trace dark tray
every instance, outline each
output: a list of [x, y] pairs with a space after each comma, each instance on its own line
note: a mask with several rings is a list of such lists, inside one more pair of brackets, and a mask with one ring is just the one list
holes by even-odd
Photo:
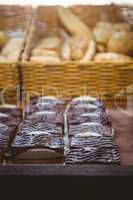
[[48, 165], [40, 164], [24, 165], [16, 164], [18, 165], [8, 164], [10, 165], [6, 165], [0, 166], [0, 176], [11, 175], [18, 175], [37, 176], [86, 176], [90, 177], [95, 176], [133, 176], [133, 166], [125, 166], [99, 165], [66, 165], [68, 166], [58, 164]]

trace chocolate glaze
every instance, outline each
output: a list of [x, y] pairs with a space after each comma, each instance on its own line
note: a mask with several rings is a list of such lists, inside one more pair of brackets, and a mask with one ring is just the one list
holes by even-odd
[[15, 128], [17, 127], [20, 122], [20, 118], [14, 118], [8, 115], [9, 116], [2, 117], [4, 116], [0, 116], [0, 123], [2, 123], [10, 127]]
[[29, 105], [27, 105], [25, 111], [26, 111], [26, 115], [24, 119], [20, 125], [16, 136], [13, 141], [11, 147], [11, 152], [12, 160], [16, 160], [20, 159], [27, 160], [28, 158], [31, 160], [38, 160], [40, 156], [44, 160], [48, 159], [57, 158], [63, 157], [64, 147], [64, 141], [63, 137], [64, 131], [64, 109], [62, 101], [58, 99], [52, 98], [42, 98], [44, 97], [37, 99]]
[[69, 151], [66, 156], [65, 161], [68, 164], [82, 164], [95, 163], [110, 164], [114, 163], [115, 164], [119, 164], [120, 162], [120, 158], [115, 144], [114, 143], [113, 138], [109, 136], [103, 136], [101, 137], [85, 137], [83, 138], [79, 137], [75, 137], [71, 138], [71, 143]]
[[103, 103], [99, 100], [89, 97], [79, 97], [81, 98], [74, 99], [70, 104], [67, 111], [67, 115], [69, 144], [69, 151], [67, 152], [65, 160], [66, 164], [79, 164], [98, 163], [102, 163], [107, 164], [112, 163], [117, 164], [115, 163], [120, 163], [120, 158], [118, 153], [117, 148], [114, 142], [113, 135], [114, 131], [113, 131], [111, 122], [111, 118], [107, 113]]
[[7, 148], [8, 144], [9, 144], [10, 136], [12, 133], [13, 129], [8, 127], [8, 126], [4, 124], [0, 124], [0, 148], [4, 149]]
[[63, 127], [59, 125], [55, 124], [45, 123], [44, 122], [39, 120], [38, 118], [37, 118], [33, 120], [25, 119], [23, 120], [19, 126], [19, 132], [23, 131], [27, 133], [31, 132], [32, 131], [42, 131], [44, 130], [52, 134], [64, 135], [63, 134]]
[[48, 111], [48, 112], [43, 111], [41, 112], [37, 112], [32, 115], [27, 116], [27, 119], [31, 120], [35, 120], [38, 119], [36, 120], [41, 121], [45, 123], [49, 123], [54, 124], [52, 123], [57, 124], [62, 124], [63, 126], [64, 122], [64, 117], [62, 112]]
[[93, 122], [92, 123], [88, 122], [90, 123], [84, 123], [76, 125], [70, 125], [69, 128], [69, 133], [70, 137], [72, 135], [80, 135], [81, 137], [85, 135], [97, 135], [95, 136], [100, 135], [98, 136], [107, 135], [113, 135], [113, 134], [112, 130], [110, 126], [105, 126], [101, 124], [96, 122], [97, 123]]
[[9, 107], [11, 106], [7, 107], [9, 106], [6, 107], [6, 105], [1, 105], [0, 107], [0, 111], [1, 113], [5, 113], [13, 117], [17, 117], [20, 118], [22, 114], [22, 110], [20, 108], [16, 107]]

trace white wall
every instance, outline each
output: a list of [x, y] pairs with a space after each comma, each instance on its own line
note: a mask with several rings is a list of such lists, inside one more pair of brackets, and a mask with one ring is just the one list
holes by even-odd
[[41, 5], [45, 5], [60, 4], [64, 5], [77, 4], [110, 4], [112, 2], [119, 4], [133, 4], [133, 0], [0, 0], [0, 4], [19, 4], [23, 5], [32, 4], [34, 6]]

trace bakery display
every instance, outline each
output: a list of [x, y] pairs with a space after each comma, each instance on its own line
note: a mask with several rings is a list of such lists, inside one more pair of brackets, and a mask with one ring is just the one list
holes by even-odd
[[111, 119], [109, 115], [107, 113], [105, 108], [103, 104], [100, 100], [87, 96], [88, 97], [84, 96], [79, 98], [73, 99], [66, 111], [67, 121], [67, 126], [68, 126], [67, 130], [69, 141], [68, 147], [65, 159], [66, 164], [89, 164], [91, 163], [96, 164], [94, 163], [101, 164], [118, 164], [120, 163], [120, 159], [119, 154], [117, 150], [117, 148], [113, 138], [114, 134], [114, 131], [111, 124]]
[[[131, 132], [127, 138], [126, 128], [131, 130], [131, 125], [124, 128], [123, 129], [126, 134], [121, 136], [121, 127], [116, 124], [115, 128], [118, 132], [113, 129], [114, 125], [111, 118], [104, 104], [101, 100], [88, 96], [84, 96], [72, 99], [80, 94], [100, 94], [102, 99], [109, 100], [116, 96], [116, 101], [125, 101], [125, 96], [119, 99], [116, 92], [124, 90], [132, 81], [133, 32], [132, 23], [128, 23], [124, 17], [121, 9], [112, 7], [108, 14], [108, 9], [102, 7], [88, 6], [86, 7], [78, 5], [69, 7], [57, 6], [37, 8], [30, 23], [26, 26], [28, 30], [24, 31], [19, 22], [9, 20], [8, 24], [0, 23], [0, 63], [20, 61], [15, 65], [17, 72], [15, 70], [14, 64], [9, 67], [1, 64], [1, 93], [3, 88], [10, 88], [12, 85], [16, 87], [19, 82], [22, 85], [20, 98], [29, 98], [28, 95], [45, 93], [50, 95], [54, 94], [59, 95], [60, 98], [56, 98], [52, 96], [33, 97], [23, 105], [23, 116], [20, 108], [13, 105], [4, 104], [0, 106], [0, 163], [6, 158], [7, 163], [50, 163], [73, 164], [120, 164], [121, 161], [125, 163], [131, 159], [127, 159], [125, 155], [131, 155], [132, 143], [129, 142], [131, 136]], [[24, 63], [22, 58], [23, 50], [27, 52], [27, 57], [24, 61], [31, 61], [34, 63]], [[120, 122], [121, 109], [116, 119]], [[9, 8], [8, 17], [13, 16]], [[6, 77], [4, 70], [10, 75]], [[127, 103], [120, 102], [123, 107]], [[108, 105], [117, 103], [107, 102]], [[51, 67], [46, 64], [52, 63]], [[121, 149], [116, 146], [117, 142]], [[37, 64], [39, 63], [45, 63], [45, 65]], [[60, 99], [67, 98], [67, 101]], [[1, 17], [5, 17], [1, 12]], [[19, 20], [21, 24], [21, 15]], [[13, 96], [12, 90], [10, 95]], [[24, 36], [26, 40], [24, 44]], [[119, 158], [122, 154], [122, 159]], [[14, 25], [17, 24], [18, 28]]]
[[19, 126], [18, 131], [11, 145], [11, 161], [15, 163], [63, 163], [64, 161], [64, 137], [63, 139], [64, 131], [64, 111], [63, 109], [64, 105], [64, 101], [61, 100], [53, 97], [41, 97], [37, 99], [34, 99], [33, 103], [32, 101], [29, 103], [28, 108], [25, 109], [25, 116], [23, 120]]

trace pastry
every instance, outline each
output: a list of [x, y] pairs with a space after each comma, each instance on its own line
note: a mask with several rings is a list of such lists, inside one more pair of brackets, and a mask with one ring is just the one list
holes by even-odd
[[88, 49], [86, 51], [84, 56], [83, 57], [80, 61], [81, 62], [85, 62], [91, 60], [92, 60], [93, 57], [96, 51], [96, 45], [94, 41], [92, 40], [90, 41], [89, 41], [88, 45]]
[[114, 53], [110, 52], [106, 52], [108, 53], [97, 53], [94, 58], [95, 61], [109, 61], [109, 62], [113, 61], [117, 62], [118, 61], [123, 61], [123, 62], [127, 61], [131, 61], [132, 60], [131, 57], [127, 56], [123, 54]]
[[122, 23], [117, 23], [113, 25], [113, 30], [117, 32], [121, 32], [125, 31], [130, 32], [132, 29], [131, 25], [127, 23], [121, 22]]
[[6, 57], [8, 61], [17, 61], [18, 58], [21, 50], [22, 49], [23, 41], [24, 41], [23, 38], [13, 38], [11, 39], [10, 39], [2, 49], [1, 54]]
[[6, 34], [2, 31], [0, 31], [0, 48], [4, 46], [8, 40], [8, 38]]
[[122, 54], [133, 55], [133, 32], [117, 32], [113, 34], [108, 43], [108, 47], [107, 47], [109, 52], [120, 53]]
[[32, 51], [32, 56], [44, 56], [45, 57], [46, 56], [57, 57], [58, 55], [57, 51], [53, 49], [45, 49], [38, 47], [36, 49], [35, 47]]
[[91, 33], [89, 27], [81, 21], [71, 9], [62, 7], [60, 7], [62, 6], [58, 7], [58, 14], [61, 21], [63, 25], [72, 37], [72, 59], [75, 60], [80, 60], [83, 56], [86, 50], [87, 50], [88, 42], [91, 38]]
[[[53, 97], [41, 97], [37, 98], [34, 98], [34, 101], [31, 101], [29, 107], [30, 105], [31, 110], [25, 115], [25, 119], [23, 120], [19, 126], [18, 131], [11, 145], [9, 157], [9, 162], [20, 163], [55, 163], [53, 162], [59, 163], [57, 162], [63, 163], [64, 161], [64, 137], [63, 139], [64, 131], [64, 116], [63, 107], [64, 101], [58, 99]], [[34, 107], [34, 109], [31, 108]], [[60, 108], [59, 110], [57, 109]]]
[[43, 39], [38, 43], [37, 48], [46, 49], [51, 49], [52, 51], [52, 49], [57, 51], [59, 48], [61, 44], [61, 39], [59, 37], [55, 36], [51, 37], [53, 36], [49, 37], [47, 37]]
[[114, 133], [111, 122], [111, 118], [107, 113], [103, 103], [99, 100], [95, 98], [88, 96], [84, 96], [82, 97], [76, 98], [71, 101], [65, 113], [67, 121], [67, 125], [66, 132], [68, 140], [67, 145], [67, 149], [66, 151], [65, 162], [67, 164], [120, 164], [120, 159], [118, 151], [113, 139]]
[[89, 37], [90, 35], [90, 30], [88, 26], [82, 22], [79, 18], [71, 9], [67, 8], [66, 8], [59, 6], [58, 9], [58, 14], [61, 21], [64, 26], [68, 32], [72, 35], [83, 35]]
[[66, 164], [120, 164], [120, 159], [119, 154], [117, 150], [117, 148], [111, 136], [93, 137], [94, 136], [88, 137], [82, 137], [76, 136], [78, 137], [73, 137], [71, 141], [70, 148], [66, 155], [65, 160]]
[[60, 53], [62, 60], [69, 61], [71, 60], [71, 52], [72, 54], [71, 49], [71, 43], [70, 38], [68, 39], [66, 39], [63, 43], [61, 47]]
[[112, 24], [105, 22], [101, 22], [97, 23], [93, 30], [93, 35], [96, 42], [104, 45], [107, 45], [111, 36], [112, 36], [113, 32]]
[[45, 64], [54, 63], [52, 64], [57, 63], [60, 61], [61, 61], [59, 57], [51, 56], [31, 56], [30, 61], [38, 63], [43, 63]]
[[0, 111], [1, 113], [5, 113], [15, 118], [18, 117], [16, 118], [21, 118], [22, 112], [21, 108], [18, 107], [14, 105], [6, 104], [1, 104], [0, 107]]

